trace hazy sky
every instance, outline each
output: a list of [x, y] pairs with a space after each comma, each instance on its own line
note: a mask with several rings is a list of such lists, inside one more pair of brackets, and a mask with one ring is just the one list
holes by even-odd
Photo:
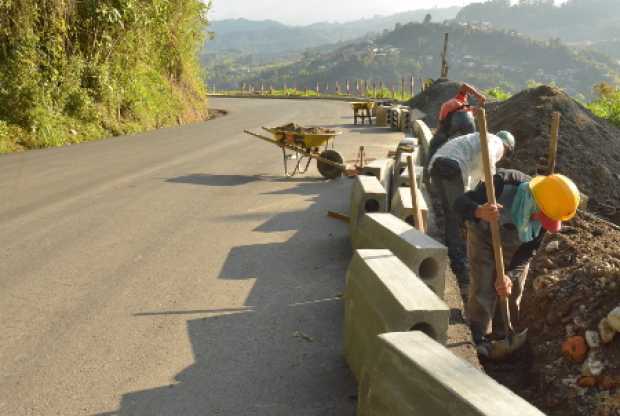
[[[289, 24], [306, 24], [321, 21], [346, 21], [353, 20], [363, 17], [370, 17], [377, 14], [391, 14], [403, 11], [436, 7], [461, 6], [474, 2], [473, 0], [326, 0], [213, 0], [213, 7], [210, 14], [211, 18], [217, 20], [242, 17], [254, 20], [271, 19], [280, 21]], [[566, 0], [556, 0], [557, 4]]]

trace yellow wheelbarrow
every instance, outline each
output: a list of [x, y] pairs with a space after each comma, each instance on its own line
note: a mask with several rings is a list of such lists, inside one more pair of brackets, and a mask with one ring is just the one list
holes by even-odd
[[[289, 124], [284, 126], [272, 128], [263, 127], [262, 129], [272, 134], [272, 139], [244, 129], [245, 133], [275, 145], [281, 148], [283, 155], [284, 171], [286, 176], [293, 176], [306, 173], [312, 160], [316, 159], [318, 172], [326, 179], [334, 179], [341, 176], [346, 170], [343, 157], [334, 148], [334, 138], [342, 133], [332, 129], [313, 127], [303, 127], [293, 124]], [[294, 171], [289, 174], [288, 165], [288, 160], [296, 160]]]

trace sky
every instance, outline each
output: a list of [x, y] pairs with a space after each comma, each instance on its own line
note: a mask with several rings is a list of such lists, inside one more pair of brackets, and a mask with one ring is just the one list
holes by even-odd
[[[474, 0], [325, 0], [213, 0], [213, 5], [210, 15], [212, 19], [217, 20], [232, 18], [246, 18], [252, 20], [272, 19], [288, 24], [297, 25], [308, 24], [320, 21], [348, 21], [378, 15], [387, 15], [410, 10], [438, 7], [461, 6], [474, 2]], [[556, 0], [557, 4], [566, 0]]]

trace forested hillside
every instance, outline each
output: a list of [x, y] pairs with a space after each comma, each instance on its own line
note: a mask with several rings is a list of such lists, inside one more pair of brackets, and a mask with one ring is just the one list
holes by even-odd
[[514, 92], [536, 83], [556, 84], [572, 95], [581, 94], [585, 97], [592, 97], [592, 86], [602, 82], [614, 83], [619, 79], [620, 67], [615, 61], [599, 53], [588, 51], [575, 51], [557, 40], [537, 41], [514, 32], [496, 30], [484, 25], [460, 24], [409, 23], [405, 25], [397, 25], [395, 30], [387, 32], [373, 40], [348, 45], [331, 52], [309, 55], [293, 64], [271, 69], [247, 81], [280, 84], [287, 81], [288, 85], [314, 86], [316, 81], [333, 83], [337, 81], [344, 85], [345, 80], [361, 79], [383, 81], [388, 85], [400, 85], [401, 76], [408, 77], [412, 74], [422, 78], [436, 78], [440, 74], [442, 42], [444, 33], [450, 33], [449, 53], [450, 77], [471, 82], [483, 88], [501, 87]]
[[54, 146], [159, 127], [203, 118], [207, 114], [205, 95], [198, 54], [203, 45], [208, 5], [199, 0], [85, 0], [79, 1], [51, 0], [0, 0], [0, 152]]
[[521, 0], [516, 4], [511, 5], [510, 0], [491, 0], [486, 2], [473, 3], [463, 8], [459, 13], [456, 20], [462, 22], [488, 22], [498, 28], [513, 29], [528, 35], [541, 39], [558, 38], [565, 42], [582, 44], [597, 48], [601, 51], [620, 57], [620, 0], [570, 0], [559, 6], [555, 6], [553, 0]]
[[441, 21], [454, 18], [460, 9], [459, 7], [416, 10], [385, 16], [381, 16], [341, 23], [323, 22], [305, 26], [290, 26], [272, 20], [256, 21], [244, 19], [229, 19], [210, 23], [210, 30], [213, 36], [202, 54], [202, 61], [208, 71], [211, 84], [221, 88], [236, 88], [240, 81], [252, 74], [274, 66], [290, 63], [316, 53], [311, 49], [318, 48], [324, 53], [352, 41], [379, 34], [394, 27], [398, 23], [402, 24], [414, 21], [422, 22], [429, 13], [434, 21]]

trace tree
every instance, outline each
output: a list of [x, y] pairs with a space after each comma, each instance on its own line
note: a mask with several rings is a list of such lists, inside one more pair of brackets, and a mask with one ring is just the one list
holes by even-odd
[[432, 15], [430, 14], [426, 14], [425, 18], [424, 19], [423, 24], [427, 24], [431, 23], [432, 19]]

